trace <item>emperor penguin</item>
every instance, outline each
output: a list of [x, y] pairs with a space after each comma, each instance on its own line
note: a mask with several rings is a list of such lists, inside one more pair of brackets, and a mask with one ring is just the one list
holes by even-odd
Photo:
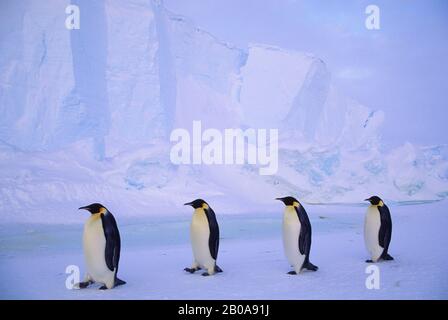
[[318, 267], [312, 264], [309, 259], [311, 245], [312, 231], [310, 221], [304, 207], [300, 203], [298, 200], [290, 196], [275, 199], [284, 202], [285, 208], [283, 218], [283, 239], [284, 251], [288, 261], [294, 270], [287, 273], [293, 275], [300, 273], [302, 269], [317, 271]]
[[90, 211], [91, 215], [84, 225], [83, 243], [84, 253], [87, 271], [84, 281], [78, 284], [79, 288], [85, 288], [95, 282], [104, 284], [100, 289], [111, 289], [116, 286], [127, 283], [117, 277], [118, 268], [120, 256], [120, 249], [121, 245], [120, 236], [116, 221], [114, 217], [110, 211], [102, 205], [98, 203], [94, 203], [86, 206], [78, 208]]
[[214, 275], [217, 272], [222, 272], [221, 268], [216, 264], [219, 246], [219, 228], [215, 213], [211, 207], [203, 199], [197, 199], [193, 201], [185, 204], [193, 207], [194, 211], [190, 228], [190, 236], [194, 260], [192, 267], [183, 269], [191, 274], [203, 268], [207, 271], [201, 274], [204, 276]]
[[365, 219], [364, 232], [365, 245], [372, 259], [366, 260], [367, 263], [376, 262], [381, 259], [386, 260], [393, 260], [393, 257], [388, 254], [388, 250], [391, 239], [392, 231], [392, 224], [391, 215], [389, 209], [382, 200], [376, 195], [364, 200], [369, 201], [371, 205], [368, 207]]

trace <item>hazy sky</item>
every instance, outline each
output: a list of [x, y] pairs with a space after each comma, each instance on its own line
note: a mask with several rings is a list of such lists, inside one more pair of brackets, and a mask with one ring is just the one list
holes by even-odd
[[[383, 136], [387, 145], [392, 146], [408, 141], [424, 144], [448, 143], [448, 0], [386, 0], [382, 1], [342, 0], [196, 0], [165, 0], [165, 6], [172, 11], [192, 18], [199, 27], [212, 33], [222, 40], [244, 48], [251, 42], [271, 44], [286, 48], [314, 53], [326, 62], [332, 74], [333, 82], [339, 90], [371, 108], [384, 110], [386, 114]], [[376, 4], [380, 9], [380, 30], [369, 30], [365, 28], [365, 9], [368, 4]]]

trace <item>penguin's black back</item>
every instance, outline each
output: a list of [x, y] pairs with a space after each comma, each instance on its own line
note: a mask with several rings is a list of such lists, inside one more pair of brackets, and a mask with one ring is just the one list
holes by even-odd
[[108, 212], [105, 214], [101, 214], [101, 217], [104, 234], [106, 239], [105, 254], [105, 259], [107, 267], [112, 271], [116, 270], [115, 275], [118, 271], [119, 258], [120, 260], [121, 241], [119, 232], [116, 221], [112, 213]]
[[219, 247], [219, 228], [215, 213], [211, 207], [204, 209], [204, 210], [208, 220], [210, 232], [209, 241], [209, 247], [211, 255], [213, 259], [217, 260], [218, 253]]
[[295, 207], [301, 226], [299, 237], [299, 250], [302, 255], [304, 255], [305, 254], [308, 258], [310, 250], [311, 246], [311, 234], [312, 236], [311, 224], [307, 214], [305, 210], [302, 205], [297, 206], [299, 207]]
[[392, 224], [391, 215], [388, 207], [384, 204], [382, 205], [384, 206], [378, 206], [378, 209], [380, 214], [381, 224], [378, 237], [379, 243], [379, 245], [385, 250], [383, 251], [387, 253], [389, 245], [391, 240], [392, 228]]

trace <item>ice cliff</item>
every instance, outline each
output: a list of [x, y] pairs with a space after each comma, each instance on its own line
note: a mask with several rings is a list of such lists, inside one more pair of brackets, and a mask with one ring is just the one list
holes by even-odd
[[[217, 201], [224, 211], [234, 212], [265, 208], [272, 198], [280, 195], [293, 194], [307, 202], [359, 202], [367, 196], [378, 194], [392, 201], [438, 200], [448, 196], [447, 146], [420, 147], [405, 142], [401, 148], [385, 151], [381, 138], [381, 126], [385, 120], [385, 113], [362, 105], [340, 94], [332, 84], [330, 71], [322, 60], [312, 54], [290, 51], [267, 45], [251, 44], [246, 48], [237, 48], [196, 27], [188, 18], [168, 12], [158, 0], [54, 1], [1, 1], [0, 18], [0, 221], [29, 221], [52, 222], [74, 220], [71, 210], [86, 202], [101, 201], [130, 215], [162, 214], [160, 210], [171, 211], [184, 201], [199, 196]], [[173, 128], [191, 128], [192, 120], [201, 120], [205, 128], [278, 128], [280, 136], [279, 170], [276, 176], [261, 177], [252, 166], [175, 166], [169, 160], [169, 134]], [[66, 6], [73, 3], [81, 9], [81, 27], [78, 31], [65, 29]], [[50, 211], [44, 220], [35, 212]], [[57, 212], [65, 212], [64, 218]]]

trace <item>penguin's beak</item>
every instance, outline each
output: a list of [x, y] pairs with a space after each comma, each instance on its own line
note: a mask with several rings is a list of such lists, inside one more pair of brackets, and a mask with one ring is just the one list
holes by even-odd
[[87, 206], [82, 206], [84, 207], [79, 207], [78, 210], [84, 209], [87, 210], [90, 208]]
[[364, 201], [370, 201], [370, 199], [364, 199]]
[[189, 203], [184, 203], [184, 205], [190, 205], [191, 207], [192, 203], [193, 202], [187, 202]]

